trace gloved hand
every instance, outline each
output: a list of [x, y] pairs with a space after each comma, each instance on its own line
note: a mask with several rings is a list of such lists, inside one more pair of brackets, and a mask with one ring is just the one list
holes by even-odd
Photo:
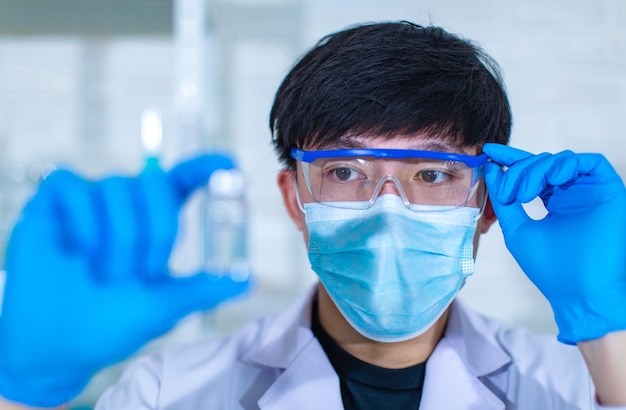
[[[598, 154], [577, 154], [567, 151], [554, 155], [545, 153], [536, 155], [499, 144], [486, 144], [482, 150], [494, 161], [485, 167], [485, 178], [489, 194], [504, 235], [506, 245], [524, 272], [545, 296], [551, 305], [559, 331], [558, 340], [568, 344], [598, 338], [609, 332], [626, 329], [626, 190], [619, 176], [604, 157]], [[521, 205], [539, 196], [549, 212], [542, 220], [534, 220], [528, 217]], [[505, 172], [497, 163], [509, 168]]]
[[219, 155], [205, 155], [182, 163], [166, 173], [156, 167], [147, 169], [136, 178], [112, 177], [96, 182], [87, 181], [68, 171], [55, 171], [40, 186], [37, 193], [27, 205], [10, 238], [6, 256], [7, 277], [0, 323], [0, 395], [11, 401], [33, 406], [54, 406], [69, 401], [81, 391], [95, 372], [134, 353], [147, 342], [172, 328], [178, 320], [193, 311], [212, 308], [224, 300], [244, 291], [248, 283], [202, 273], [184, 278], [173, 278], [168, 271], [168, 261], [175, 238], [180, 208], [192, 191], [204, 184], [215, 169], [233, 167], [229, 158]]

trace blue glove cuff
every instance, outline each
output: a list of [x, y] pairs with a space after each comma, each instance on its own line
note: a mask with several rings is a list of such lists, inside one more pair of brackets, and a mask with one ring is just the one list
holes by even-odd
[[559, 331], [557, 338], [560, 342], [570, 345], [575, 345], [579, 342], [600, 338], [611, 332], [626, 330], [626, 302], [621, 299], [614, 303], [609, 303], [606, 299], [602, 299], [602, 306], [592, 306], [588, 300], [586, 305], [575, 305], [571, 304], [563, 305], [557, 305], [552, 303], [556, 323], [558, 327]]
[[88, 382], [89, 378], [79, 382], [60, 380], [58, 375], [53, 375], [49, 377], [41, 376], [29, 377], [25, 380], [7, 373], [2, 369], [0, 369], [0, 396], [11, 402], [34, 407], [53, 407], [62, 405], [77, 397], [85, 387]]

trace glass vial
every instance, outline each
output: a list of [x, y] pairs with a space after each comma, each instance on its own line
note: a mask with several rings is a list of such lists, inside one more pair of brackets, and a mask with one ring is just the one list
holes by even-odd
[[207, 272], [219, 275], [229, 275], [235, 280], [245, 280], [249, 274], [249, 269], [247, 255], [247, 207], [244, 189], [244, 178], [240, 171], [233, 169], [229, 170], [216, 170], [209, 179], [205, 207], [204, 239], [204, 267]]

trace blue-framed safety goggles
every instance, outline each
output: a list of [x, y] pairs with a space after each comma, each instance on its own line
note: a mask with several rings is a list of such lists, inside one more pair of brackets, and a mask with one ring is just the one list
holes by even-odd
[[344, 208], [362, 208], [371, 206], [387, 185], [395, 185], [395, 190], [408, 208], [412, 204], [419, 205], [442, 206], [453, 208], [468, 206], [482, 209], [485, 202], [486, 194], [482, 178], [484, 165], [489, 162], [487, 155], [481, 154], [476, 156], [445, 152], [417, 150], [364, 148], [309, 151], [292, 148], [290, 152], [292, 158], [300, 162], [306, 186], [314, 201], [326, 205]]

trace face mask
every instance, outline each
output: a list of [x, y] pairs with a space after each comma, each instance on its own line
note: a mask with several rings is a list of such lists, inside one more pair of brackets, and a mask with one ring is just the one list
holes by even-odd
[[304, 205], [309, 236], [309, 257], [311, 265], [337, 307], [349, 324], [361, 334], [369, 339], [382, 342], [399, 342], [419, 336], [429, 329], [447, 308], [463, 285], [467, 277], [473, 273], [473, 240], [479, 209], [466, 207], [454, 208], [435, 206], [412, 205], [412, 210], [407, 209], [398, 195], [381, 195], [369, 209], [345, 209], [310, 203]]

